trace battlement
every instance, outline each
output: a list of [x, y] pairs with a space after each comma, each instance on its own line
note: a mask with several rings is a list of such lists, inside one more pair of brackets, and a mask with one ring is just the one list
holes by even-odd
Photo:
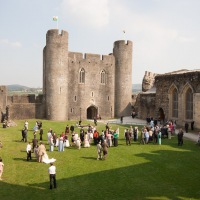
[[152, 72], [146, 71], [145, 72], [145, 76], [148, 76], [152, 78], [156, 78], [154, 77], [158, 74]]
[[111, 54], [112, 55], [103, 55], [97, 54], [85, 53], [85, 54], [77, 52], [69, 52], [68, 57], [69, 55], [69, 58], [75, 61], [87, 60], [96, 61], [105, 61], [109, 62], [114, 59], [112, 58], [115, 57]]
[[63, 30], [62, 29], [60, 34], [59, 35], [59, 30], [57, 29], [50, 29], [52, 30], [48, 30], [46, 36], [63, 36], [67, 35], [68, 37], [68, 32]]
[[114, 44], [114, 49], [115, 47], [118, 48], [122, 46], [128, 46], [132, 47], [133, 43], [133, 42], [129, 40], [125, 41], [127, 40], [117, 40], [119, 41], [115, 41]]
[[13, 95], [11, 98], [11, 102], [14, 103], [35, 103], [35, 94], [24, 94], [22, 95]]
[[68, 45], [68, 32], [63, 30], [62, 30], [60, 34], [59, 35], [59, 30], [57, 29], [50, 29], [52, 30], [48, 30], [46, 36], [46, 43], [49, 44], [60, 44], [66, 46], [64, 45]]

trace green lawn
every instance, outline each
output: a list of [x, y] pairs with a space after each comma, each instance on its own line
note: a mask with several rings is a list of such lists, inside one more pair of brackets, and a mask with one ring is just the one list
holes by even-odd
[[[174, 135], [171, 140], [165, 139], [162, 140], [162, 145], [156, 145], [151, 143], [147, 145], [143, 145], [133, 142], [131, 146], [126, 146], [123, 133], [126, 126], [119, 125], [120, 133], [119, 146], [109, 148], [107, 160], [96, 160], [97, 156], [96, 147], [94, 145], [89, 148], [82, 148], [79, 150], [72, 147], [66, 148], [64, 152], [58, 152], [56, 147], [55, 152], [48, 152], [49, 157], [57, 159], [55, 163], [57, 170], [57, 189], [49, 190], [48, 164], [41, 163], [37, 163], [34, 156], [32, 161], [26, 162], [26, 143], [21, 142], [21, 130], [25, 121], [16, 121], [17, 126], [4, 129], [0, 126], [0, 139], [3, 143], [3, 147], [0, 151], [0, 157], [2, 157], [4, 165], [3, 181], [0, 181], [0, 199], [3, 200], [21, 199], [19, 200], [38, 199], [36, 200], [44, 199], [48, 200], [59, 199], [101, 199], [105, 200], [118, 199], [124, 200], [147, 199], [157, 200], [164, 199], [200, 199], [200, 147], [188, 140], [184, 140], [184, 146], [177, 146], [177, 139]], [[47, 139], [46, 134], [50, 127], [58, 134], [65, 130], [66, 125], [76, 124], [72, 121], [68, 122], [56, 122], [43, 120], [44, 136], [45, 144]], [[98, 123], [98, 131], [105, 129], [105, 124]], [[32, 129], [36, 120], [29, 120], [29, 129]], [[33, 138], [33, 132], [29, 130], [28, 137], [30, 142]], [[111, 124], [114, 130], [118, 125]], [[79, 133], [79, 128], [74, 129]], [[90, 123], [85, 121], [83, 124]]]

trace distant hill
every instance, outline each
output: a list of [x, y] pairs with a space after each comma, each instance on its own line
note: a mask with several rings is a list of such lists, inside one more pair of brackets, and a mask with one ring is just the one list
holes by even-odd
[[[42, 89], [43, 88], [32, 88], [25, 86], [24, 86], [17, 84], [13, 84], [11, 85], [7, 85], [8, 92], [14, 92], [18, 91], [19, 92], [23, 92], [28, 93], [26, 92], [34, 93], [38, 93], [39, 90], [41, 93]], [[132, 92], [134, 93], [138, 93], [142, 91], [142, 84], [132, 84]]]
[[8, 94], [11, 95], [17, 94], [18, 95], [29, 94], [33, 94], [37, 95], [42, 94], [42, 88], [32, 88], [25, 86], [20, 85], [18, 84], [14, 84], [12, 85], [7, 85]]
[[30, 88], [29, 87], [16, 84], [12, 84], [14, 85], [7, 85], [8, 92], [9, 91], [23, 91], [30, 90]]
[[138, 93], [142, 91], [142, 84], [132, 84], [132, 92], [134, 93]]

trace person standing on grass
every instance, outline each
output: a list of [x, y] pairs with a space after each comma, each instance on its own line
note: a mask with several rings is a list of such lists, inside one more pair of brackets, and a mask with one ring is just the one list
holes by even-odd
[[183, 144], [183, 136], [184, 134], [182, 128], [180, 128], [177, 136], [178, 136], [178, 146], [182, 146]]
[[54, 188], [53, 187], [53, 185], [55, 189], [57, 187], [56, 182], [56, 167], [52, 164], [54, 163], [50, 163], [50, 166], [48, 170], [49, 175], [50, 179], [50, 189]]
[[109, 147], [106, 141], [105, 139], [102, 145], [103, 153], [103, 159], [106, 160], [108, 152], [108, 147]]
[[161, 136], [162, 134], [160, 129], [157, 136], [158, 140], [158, 144], [161, 145]]
[[30, 141], [27, 145], [26, 149], [27, 155], [27, 160], [28, 162], [30, 158], [30, 161], [32, 159], [31, 156], [31, 151], [32, 149]]
[[39, 159], [38, 157], [38, 162], [42, 162], [42, 158], [45, 153], [46, 153], [46, 149], [44, 144], [41, 142], [40, 143], [40, 144], [38, 148], [38, 155]]
[[0, 180], [2, 180], [2, 179], [1, 176], [2, 177], [4, 165], [1, 157], [0, 156]]
[[25, 131], [24, 133], [25, 129], [24, 127], [22, 130], [22, 137], [21, 141], [25, 142]]
[[141, 134], [140, 144], [145, 144], [145, 131], [146, 127], [144, 127], [143, 129], [142, 127]]
[[28, 133], [28, 129], [25, 128], [24, 131], [24, 142], [27, 142]]
[[44, 140], [42, 138], [43, 133], [43, 129], [41, 127], [40, 129], [40, 141]]
[[53, 136], [51, 136], [50, 141], [49, 147], [49, 151], [52, 152], [54, 151], [54, 147]]
[[131, 145], [131, 137], [130, 133], [128, 129], [126, 129], [125, 135], [126, 141], [126, 145]]
[[117, 130], [115, 130], [113, 135], [114, 139], [114, 146], [117, 147], [118, 145], [118, 139], [119, 133], [118, 135]]
[[33, 153], [35, 148], [38, 144], [38, 141], [36, 137], [36, 135], [34, 135], [34, 139], [32, 140], [33, 146]]
[[97, 153], [98, 157], [97, 155], [97, 160], [102, 159], [102, 154], [101, 156], [102, 150], [101, 141], [99, 141], [97, 145]]

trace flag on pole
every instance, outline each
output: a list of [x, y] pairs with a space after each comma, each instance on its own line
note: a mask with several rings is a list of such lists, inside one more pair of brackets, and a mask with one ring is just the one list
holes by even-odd
[[124, 35], [125, 34], [125, 30], [123, 30]]
[[58, 21], [58, 16], [53, 16], [53, 21]]

